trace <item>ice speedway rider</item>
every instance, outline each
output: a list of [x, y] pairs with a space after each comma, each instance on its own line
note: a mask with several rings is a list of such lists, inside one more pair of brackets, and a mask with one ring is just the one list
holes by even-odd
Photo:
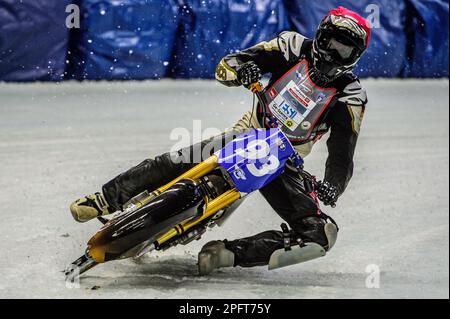
[[[236, 53], [225, 56], [216, 67], [216, 80], [227, 86], [247, 86], [261, 79], [262, 74], [271, 73], [269, 85], [275, 82], [300, 61], [307, 61], [305, 71], [313, 83], [312, 89], [334, 88], [336, 92], [324, 112], [314, 125], [313, 132], [306, 141], [292, 140], [294, 147], [302, 157], [307, 156], [316, 142], [326, 133], [331, 131], [327, 140], [328, 154], [324, 179], [319, 184], [317, 195], [324, 205], [333, 204], [343, 193], [353, 174], [353, 158], [367, 99], [366, 94], [357, 77], [351, 71], [368, 47], [371, 31], [366, 20], [358, 14], [343, 7], [331, 10], [321, 22], [313, 39], [309, 39], [296, 32], [283, 32], [276, 38]], [[287, 169], [282, 175], [259, 191], [271, 206], [292, 228], [283, 227], [283, 231], [270, 230], [250, 237], [233, 240], [213, 241], [206, 244], [199, 254], [199, 272], [204, 275], [220, 267], [240, 266], [245, 267], [267, 265], [272, 254], [276, 251], [299, 242], [317, 243], [327, 251], [331, 249], [337, 238], [337, 228], [324, 213], [319, 212], [317, 203], [299, 190], [302, 186], [301, 179], [295, 171]], [[125, 203], [144, 190], [153, 190], [172, 180], [195, 165], [190, 155], [208, 145], [215, 144], [221, 145], [226, 135], [240, 133], [250, 128], [260, 128], [260, 122], [269, 126], [260, 109], [256, 106], [238, 121], [231, 131], [174, 153], [166, 153], [145, 161], [112, 179], [102, 187], [102, 191], [79, 199], [70, 206], [71, 213], [77, 221], [82, 222], [123, 209]], [[320, 256], [307, 256], [311, 259]]]

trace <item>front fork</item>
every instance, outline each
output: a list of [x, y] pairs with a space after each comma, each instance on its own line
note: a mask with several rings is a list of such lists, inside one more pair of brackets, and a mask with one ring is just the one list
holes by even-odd
[[[199, 224], [213, 216], [219, 211], [231, 205], [237, 200], [241, 198], [241, 195], [236, 188], [233, 188], [211, 200], [205, 196], [205, 208], [203, 213], [200, 217], [185, 221], [175, 226], [170, 230], [155, 240], [154, 247], [159, 247], [178, 236], [185, 234]], [[130, 203], [129, 209], [136, 210], [146, 205], [156, 197], [168, 189], [182, 179], [189, 179], [195, 182], [215, 169], [219, 166], [217, 156], [213, 155], [201, 163], [186, 172], [167, 184], [150, 193], [147, 193], [147, 196], [139, 196], [131, 200]]]

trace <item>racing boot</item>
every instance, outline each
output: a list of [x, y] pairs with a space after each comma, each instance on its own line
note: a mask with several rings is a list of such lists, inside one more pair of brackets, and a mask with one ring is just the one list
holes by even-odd
[[224, 267], [234, 267], [235, 258], [234, 253], [227, 249], [222, 241], [212, 241], [204, 245], [198, 256], [198, 267], [200, 276], [208, 275], [216, 269]]
[[73, 217], [76, 221], [81, 223], [86, 222], [94, 218], [105, 215], [109, 214], [108, 210], [109, 206], [102, 193], [97, 192], [97, 193], [81, 198], [77, 200], [70, 205], [70, 210]]

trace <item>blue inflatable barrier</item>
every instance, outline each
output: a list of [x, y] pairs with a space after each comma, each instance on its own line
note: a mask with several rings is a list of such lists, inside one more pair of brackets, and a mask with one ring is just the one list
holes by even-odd
[[45, 0], [0, 0], [0, 81], [26, 81], [47, 80], [58, 81], [63, 80], [68, 43], [68, 35], [69, 31], [65, 24], [66, 16], [66, 6], [72, 2], [68, 0], [49, 1]]
[[[0, 0], [0, 81], [59, 81], [63, 79], [125, 80], [132, 79], [158, 79], [164, 77], [187, 78], [213, 78], [216, 65], [224, 55], [249, 47], [259, 42], [269, 40], [284, 30], [293, 30], [312, 38], [320, 21], [332, 8], [342, 5], [359, 13], [373, 22], [372, 39], [368, 50], [357, 66], [355, 72], [361, 77], [448, 77], [449, 35], [449, 0], [335, 0], [319, 1], [297, 0], [23, 0]], [[81, 29], [68, 29], [65, 22], [69, 14], [66, 9], [69, 4], [78, 4], [81, 9]]]
[[184, 0], [182, 4], [182, 11], [179, 32], [175, 47], [174, 57], [171, 64], [171, 76], [178, 78], [213, 78], [215, 73], [215, 67], [222, 57], [229, 53], [252, 46], [259, 42], [272, 39], [280, 32], [290, 28], [285, 8], [282, 0], [257, 0], [253, 1], [243, 0]]
[[72, 61], [76, 78], [81, 80], [86, 79], [92, 79], [96, 80], [103, 79], [113, 80], [142, 79], [156, 79], [164, 77], [170, 60], [178, 23], [178, 6], [175, 0], [82, 0], [82, 34], [77, 39], [76, 47]]
[[448, 77], [449, 75], [449, 12], [449, 5], [448, 1], [438, 0], [407, 0], [410, 6], [411, 24], [410, 33], [411, 31], [410, 46], [411, 59], [408, 71], [407, 76], [412, 77]]
[[363, 0], [339, 0], [319, 1], [297, 0], [285, 0], [286, 6], [289, 13], [290, 20], [297, 32], [309, 37], [313, 37], [317, 27], [324, 16], [332, 9], [339, 6], [343, 6], [358, 13], [371, 21], [372, 14], [376, 14], [377, 6], [379, 9], [379, 25], [375, 24], [372, 30], [372, 38], [368, 49], [356, 67], [355, 73], [362, 77], [396, 77], [402, 75], [407, 64], [407, 39], [404, 31], [406, 18], [406, 6], [403, 0], [391, 1], [393, 0], [375, 0], [371, 1]]

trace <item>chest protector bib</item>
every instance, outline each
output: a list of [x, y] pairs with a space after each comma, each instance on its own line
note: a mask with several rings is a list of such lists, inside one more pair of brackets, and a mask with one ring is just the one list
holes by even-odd
[[278, 127], [288, 137], [290, 141], [300, 143], [308, 141], [320, 117], [327, 108], [332, 99], [336, 93], [336, 89], [332, 88], [323, 88], [316, 85], [310, 80], [308, 73], [308, 64], [306, 60], [302, 60], [271, 86], [266, 89], [264, 93], [264, 97], [266, 102], [266, 112], [265, 125], [271, 127]]

